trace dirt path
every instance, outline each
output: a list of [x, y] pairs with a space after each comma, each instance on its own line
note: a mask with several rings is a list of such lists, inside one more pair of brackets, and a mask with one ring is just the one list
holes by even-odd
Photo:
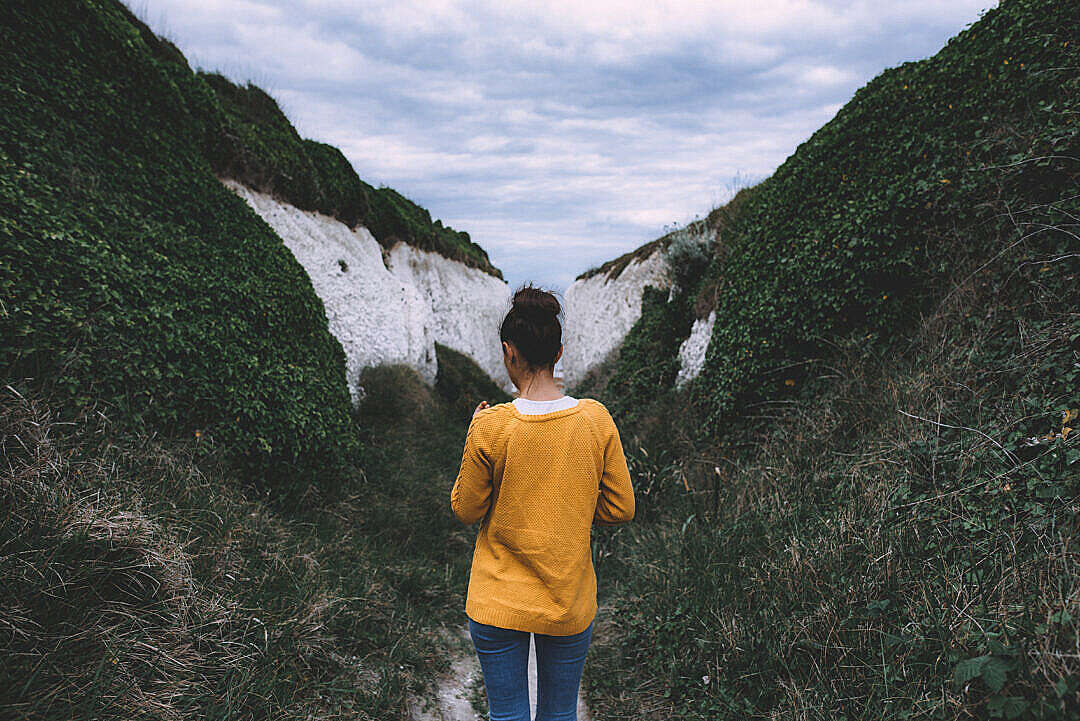
[[[481, 670], [467, 632], [463, 630], [459, 654], [452, 663], [450, 672], [440, 680], [435, 701], [436, 708], [422, 710], [423, 704], [418, 702], [412, 705], [418, 710], [414, 715], [414, 721], [482, 721], [482, 717], [475, 712], [469, 699], [471, 691], [477, 684], [482, 684]], [[536, 701], [536, 667], [535, 646], [531, 645], [529, 663], [529, 689], [532, 712], [535, 715]], [[579, 692], [577, 712], [578, 721], [592, 721]]]

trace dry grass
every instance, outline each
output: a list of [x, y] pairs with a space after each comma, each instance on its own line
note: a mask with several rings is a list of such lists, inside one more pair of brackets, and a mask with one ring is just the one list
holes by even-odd
[[608, 280], [617, 278], [628, 265], [634, 261], [643, 262], [655, 253], [663, 251], [671, 237], [670, 234], [646, 243], [633, 250], [623, 254], [594, 268], [589, 269], [577, 276], [574, 280], [584, 280], [599, 275], [604, 274]]
[[458, 618], [468, 542], [445, 506], [454, 466], [463, 432], [413, 374], [408, 379], [390, 370], [400, 390], [383, 393], [376, 378], [367, 384], [374, 402], [383, 402], [383, 416], [371, 415], [367, 430], [372, 448], [365, 475], [331, 499], [307, 498], [303, 507], [280, 508], [238, 490], [249, 486], [226, 474], [215, 454], [194, 462], [195, 443], [118, 433], [98, 408], [63, 424], [45, 392], [7, 386], [0, 391], [0, 594], [0, 717], [15, 719], [264, 719], [408, 719], [410, 698], [422, 697], [446, 662], [439, 628]]

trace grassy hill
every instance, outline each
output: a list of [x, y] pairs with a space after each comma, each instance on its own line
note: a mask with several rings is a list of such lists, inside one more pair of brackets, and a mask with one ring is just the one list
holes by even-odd
[[369, 368], [362, 377], [367, 394], [355, 417], [366, 451], [361, 465], [332, 498], [308, 496], [303, 503], [285, 505], [241, 492], [247, 479], [229, 471], [224, 443], [207, 453], [197, 438], [177, 439], [124, 428], [111, 420], [106, 405], [91, 406], [69, 418], [56, 398], [39, 390], [0, 389], [0, 452], [6, 469], [0, 475], [0, 659], [0, 719], [33, 719], [409, 719], [419, 704], [411, 699], [433, 695], [432, 676], [445, 668], [458, 637], [445, 629], [460, 626], [472, 535], [448, 509], [467, 424], [460, 414], [462, 398], [489, 397], [490, 380], [464, 356], [443, 353], [435, 390], [407, 367]]
[[303, 268], [273, 232], [215, 178], [204, 150], [210, 138], [206, 107], [214, 107], [210, 88], [153, 53], [127, 9], [115, 2], [10, 2], [0, 12], [0, 93], [5, 111], [0, 120], [0, 290], [6, 302], [0, 316], [0, 367], [6, 379], [34, 378], [62, 396], [60, 410], [75, 415], [78, 408], [98, 403], [112, 420], [179, 438], [201, 437], [200, 447], [228, 446], [239, 469], [265, 489], [299, 491], [311, 485], [332, 486], [341, 469], [356, 461], [359, 447], [344, 376], [344, 353], [328, 330], [324, 310]]
[[[732, 212], [709, 266], [672, 299], [647, 293], [641, 318], [593, 392], [618, 413], [639, 494], [639, 523], [603, 533], [598, 554], [605, 633], [598, 639], [586, 681], [599, 718], [709, 719], [726, 718], [1074, 718], [1080, 711], [1078, 642], [1080, 595], [1075, 549], [1080, 523], [1080, 441], [1072, 430], [1080, 404], [1080, 197], [1080, 78], [1075, 33], [1080, 5], [1033, 0], [1014, 0], [988, 12], [931, 58], [887, 70], [869, 83]], [[672, 390], [678, 345], [693, 319], [718, 311], [704, 371], [684, 392]]]
[[499, 275], [480, 248], [392, 190], [363, 184], [337, 148], [300, 138], [271, 97], [253, 86], [239, 87], [219, 75], [193, 72], [177, 48], [155, 35], [119, 1], [14, 1], [0, 9], [0, 95], [5, 110], [0, 118], [0, 330], [0, 370], [7, 379], [33, 378], [51, 386], [66, 413], [100, 403], [114, 421], [177, 438], [201, 438], [200, 448], [227, 447], [237, 471], [265, 491], [295, 493], [336, 487], [358, 460], [360, 449], [344, 380], [344, 351], [328, 330], [324, 309], [304, 270], [269, 227], [215, 177], [231, 176], [303, 207], [332, 214], [349, 223], [365, 222], [384, 245], [404, 240]]
[[218, 180], [226, 175], [349, 222], [366, 222], [384, 245], [401, 240], [440, 252], [497, 275], [482, 250], [394, 191], [364, 185], [336, 148], [300, 138], [270, 97], [252, 85], [241, 89], [218, 75], [192, 72], [180, 52], [114, 0], [14, 1], [0, 7], [0, 371], [0, 456], [5, 460], [0, 479], [0, 717], [7, 719], [404, 719], [447, 660], [446, 624], [459, 625], [470, 538], [450, 512], [448, 499], [466, 429], [462, 405], [493, 392], [490, 379], [466, 357], [440, 347], [436, 390], [405, 367], [370, 369], [362, 379], [367, 394], [359, 409], [351, 408], [342, 353], [305, 271], [270, 228]]

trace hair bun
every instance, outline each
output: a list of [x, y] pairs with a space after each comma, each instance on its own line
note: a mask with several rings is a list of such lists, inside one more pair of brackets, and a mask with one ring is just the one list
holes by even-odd
[[560, 352], [562, 331], [559, 316], [561, 309], [560, 303], [552, 293], [528, 284], [520, 287], [513, 295], [512, 304], [500, 327], [500, 340], [516, 348], [527, 365], [535, 369], [542, 368], [553, 369]]
[[521, 288], [515, 292], [512, 303], [513, 309], [519, 312], [549, 314], [557, 317], [561, 311], [561, 306], [553, 294], [536, 287], [529, 285]]

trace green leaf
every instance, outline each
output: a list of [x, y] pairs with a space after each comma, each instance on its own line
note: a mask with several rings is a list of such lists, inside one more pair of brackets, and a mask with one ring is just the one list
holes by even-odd
[[998, 718], [1003, 717], [1007, 719], [1014, 719], [1023, 714], [1028, 707], [1028, 703], [1021, 697], [1007, 697], [996, 695], [987, 700], [987, 709], [991, 714], [992, 717]]
[[1007, 679], [1007, 672], [1009, 669], [1009, 665], [1006, 661], [990, 656], [982, 666], [981, 673], [981, 678], [990, 690], [997, 692], [1001, 690]]
[[953, 679], [957, 689], [980, 675], [983, 666], [991, 657], [987, 655], [961, 660], [955, 667], [953, 673]]

